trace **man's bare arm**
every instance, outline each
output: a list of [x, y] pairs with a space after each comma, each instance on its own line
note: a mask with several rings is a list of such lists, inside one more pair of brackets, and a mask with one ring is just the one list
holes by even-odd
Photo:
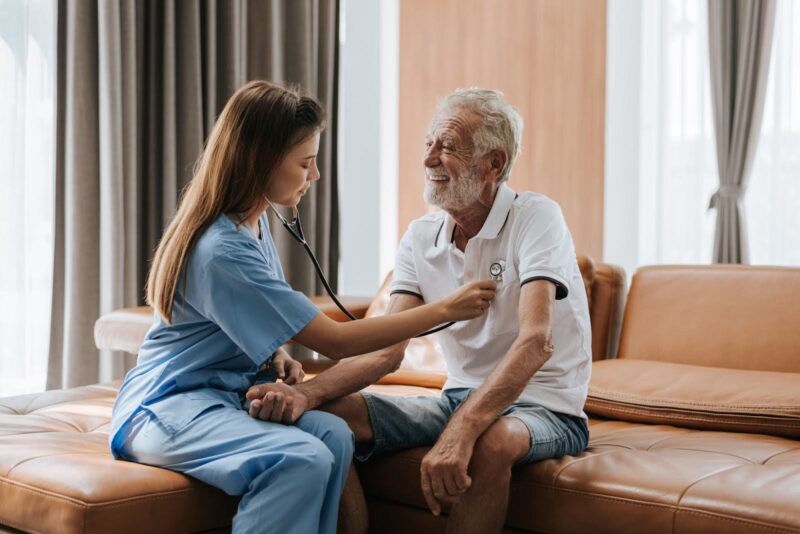
[[[313, 409], [330, 401], [360, 390], [376, 382], [382, 377], [396, 370], [402, 361], [409, 340], [406, 340], [390, 347], [371, 353], [340, 361], [335, 365], [312, 379], [294, 386], [308, 397], [309, 405], [308, 409]], [[396, 293], [391, 296], [385, 314], [396, 313], [422, 305], [423, 301], [418, 296]]]
[[520, 333], [506, 356], [479, 388], [475, 390], [455, 413], [445, 430], [445, 434], [457, 435], [475, 442], [478, 438], [522, 392], [532, 377], [552, 355], [553, 349], [551, 341], [552, 319], [555, 296], [555, 287], [553, 283], [545, 280], [537, 280], [522, 286], [519, 307]]
[[530, 379], [550, 357], [553, 351], [551, 339], [552, 314], [555, 297], [555, 287], [550, 281], [535, 281], [523, 286], [519, 305], [520, 333], [504, 358], [479, 388], [474, 391], [454, 414], [434, 446], [422, 460], [420, 473], [423, 496], [434, 515], [438, 515], [442, 509], [439, 500], [467, 490], [471, 484], [468, 468], [477, 440], [500, 415], [521, 393]]

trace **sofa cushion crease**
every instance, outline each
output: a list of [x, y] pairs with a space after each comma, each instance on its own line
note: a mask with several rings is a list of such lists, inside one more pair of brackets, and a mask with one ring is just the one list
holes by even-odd
[[594, 365], [586, 407], [587, 413], [644, 423], [664, 423], [695, 428], [765, 433], [800, 438], [800, 373], [730, 369], [667, 362], [630, 359], [598, 361]]

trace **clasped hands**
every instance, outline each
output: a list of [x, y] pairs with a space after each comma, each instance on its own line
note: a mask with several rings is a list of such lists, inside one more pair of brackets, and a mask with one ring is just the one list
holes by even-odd
[[269, 365], [274, 367], [278, 378], [282, 380], [281, 382], [265, 383], [254, 385], [246, 392], [246, 398], [250, 401], [249, 415], [263, 420], [291, 424], [295, 422], [309, 407], [309, 400], [307, 396], [294, 386], [303, 382], [304, 375], [301, 363], [291, 358], [283, 349], [279, 349], [275, 354]]
[[[458, 435], [461, 433], [446, 430], [422, 461], [420, 470], [422, 491], [427, 504], [434, 515], [440, 515], [443, 503], [454, 503], [471, 486], [471, 479], [466, 471], [473, 453], [474, 441]], [[289, 356], [283, 349], [278, 349], [271, 363], [282, 382], [264, 383], [252, 386], [245, 396], [251, 402], [248, 414], [259, 419], [287, 424], [293, 424], [310, 406], [309, 399], [300, 386], [304, 377], [301, 364]]]

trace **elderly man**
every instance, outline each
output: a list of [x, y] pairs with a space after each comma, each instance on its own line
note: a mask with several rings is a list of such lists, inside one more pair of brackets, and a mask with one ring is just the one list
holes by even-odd
[[[456, 324], [438, 334], [449, 374], [441, 397], [402, 398], [357, 391], [399, 367], [406, 344], [346, 361], [291, 390], [288, 385], [260, 386], [250, 392], [252, 416], [296, 418], [303, 410], [318, 407], [341, 416], [350, 424], [359, 447], [358, 457], [432, 444], [421, 465], [421, 486], [429, 508], [437, 516], [445, 502], [452, 503], [448, 524], [449, 532], [499, 532], [504, 525], [512, 466], [583, 451], [590, 435], [583, 410], [591, 368], [591, 337], [587, 302], [570, 234], [557, 204], [543, 195], [529, 192], [516, 193], [506, 185], [519, 150], [522, 126], [520, 115], [494, 90], [472, 89], [458, 91], [442, 99], [425, 141], [425, 201], [442, 209], [413, 221], [399, 245], [387, 314], [439, 299], [466, 282], [489, 277], [497, 279], [497, 293], [486, 314], [476, 319]], [[347, 492], [342, 503], [358, 504], [358, 497]]]

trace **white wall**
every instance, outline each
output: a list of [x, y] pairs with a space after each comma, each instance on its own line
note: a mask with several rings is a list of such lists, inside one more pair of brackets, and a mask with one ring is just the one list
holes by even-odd
[[399, 11], [397, 1], [343, 0], [341, 19], [339, 130], [340, 269], [339, 280], [339, 293], [343, 295], [371, 295], [375, 293], [383, 277], [393, 264], [397, 231], [397, 124]]

